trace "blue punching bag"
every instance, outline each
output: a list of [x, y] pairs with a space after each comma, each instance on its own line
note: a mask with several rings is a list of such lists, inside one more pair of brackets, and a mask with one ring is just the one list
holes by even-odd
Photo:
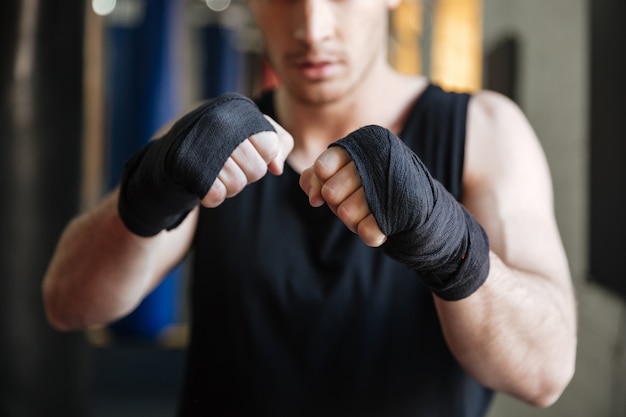
[[197, 37], [199, 41], [198, 61], [201, 76], [198, 82], [202, 98], [211, 98], [227, 92], [236, 92], [247, 94], [250, 90], [247, 82], [248, 74], [246, 55], [238, 44], [239, 35], [237, 31], [242, 30], [248, 23], [240, 17], [246, 15], [237, 9], [243, 6], [229, 2], [225, 10], [215, 11], [207, 7], [203, 13], [197, 13], [198, 16], [205, 16], [204, 22], [197, 25]]
[[[108, 154], [107, 185], [110, 190], [119, 183], [124, 164], [129, 157], [149, 140], [161, 127], [180, 115], [181, 107], [179, 93], [179, 59], [175, 54], [177, 50], [175, 43], [181, 24], [181, 2], [177, 0], [125, 0], [108, 16], [105, 33], [107, 56], [107, 78], [106, 82]], [[118, 340], [151, 341], [158, 337], [164, 329], [178, 321], [183, 266], [179, 266], [128, 316], [109, 326]]]
[[201, 89], [204, 98], [211, 98], [227, 92], [235, 92], [246, 93], [242, 90], [241, 77], [243, 62], [243, 57], [235, 47], [232, 39], [235, 35], [232, 30], [222, 25], [213, 23], [203, 26], [199, 29], [201, 42], [201, 72], [203, 75]]

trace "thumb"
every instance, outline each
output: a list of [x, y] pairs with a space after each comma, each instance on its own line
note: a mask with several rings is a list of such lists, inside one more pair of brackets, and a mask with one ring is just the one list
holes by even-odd
[[287, 158], [293, 149], [294, 145], [294, 141], [292, 135], [289, 133], [281, 126], [269, 116], [265, 115], [265, 118], [272, 124], [276, 131], [278, 138], [278, 147], [279, 147], [277, 156], [268, 163], [268, 169], [272, 174], [277, 175], [283, 174], [284, 164]]

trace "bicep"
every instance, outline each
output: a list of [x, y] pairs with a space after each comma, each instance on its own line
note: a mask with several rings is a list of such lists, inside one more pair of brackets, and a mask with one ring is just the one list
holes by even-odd
[[546, 159], [536, 136], [526, 119], [515, 105], [506, 99], [493, 93], [481, 93], [471, 100], [468, 115], [468, 128], [464, 174], [464, 194], [463, 203], [482, 225], [489, 236], [491, 248], [509, 267], [533, 273], [550, 279], [564, 282], [569, 280], [568, 266], [554, 215], [551, 177]]

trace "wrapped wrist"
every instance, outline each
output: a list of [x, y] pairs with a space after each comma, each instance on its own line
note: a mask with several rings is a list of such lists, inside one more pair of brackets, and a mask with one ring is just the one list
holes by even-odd
[[250, 136], [263, 131], [275, 131], [272, 125], [261, 113], [251, 100], [238, 94], [226, 94], [205, 103], [183, 117], [163, 137], [148, 144], [129, 159], [125, 167], [122, 179], [118, 209], [121, 219], [129, 230], [140, 236], [153, 236], [165, 229], [170, 230], [178, 226], [207, 193], [229, 157], [238, 145]]
[[432, 178], [427, 169], [414, 152], [388, 130], [378, 126], [365, 126], [331, 145], [343, 147], [351, 155], [359, 173], [369, 207], [380, 228], [388, 237], [382, 248], [388, 255], [416, 271], [425, 283], [435, 294], [447, 300], [457, 300], [469, 296], [484, 283], [489, 271], [489, 242], [486, 234], [480, 225], [461, 204], [456, 201], [439, 182]]

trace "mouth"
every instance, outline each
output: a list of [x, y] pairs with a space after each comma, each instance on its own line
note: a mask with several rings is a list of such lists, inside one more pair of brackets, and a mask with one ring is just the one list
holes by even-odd
[[295, 67], [303, 77], [312, 81], [319, 81], [331, 77], [337, 70], [339, 65], [337, 61], [322, 59], [306, 59], [295, 62]]

